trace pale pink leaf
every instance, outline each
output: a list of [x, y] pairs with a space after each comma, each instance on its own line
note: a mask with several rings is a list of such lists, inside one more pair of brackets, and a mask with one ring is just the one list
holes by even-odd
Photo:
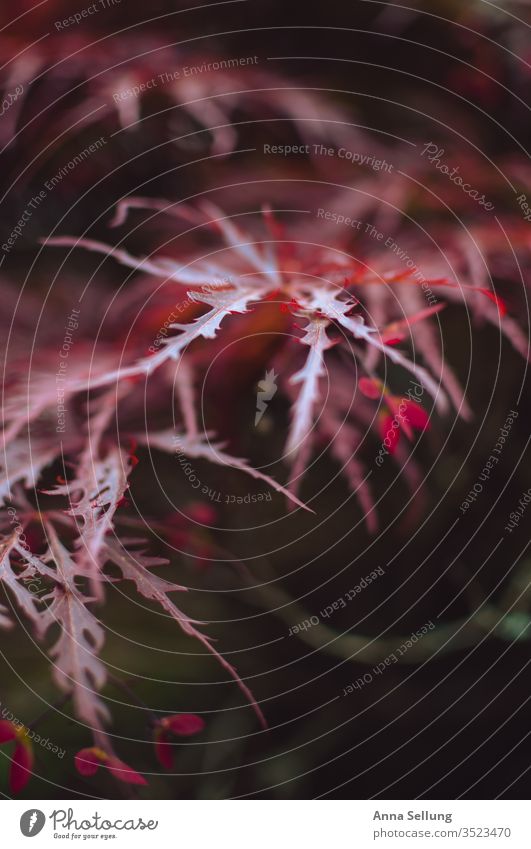
[[223, 668], [227, 670], [237, 683], [242, 692], [252, 705], [262, 725], [266, 725], [264, 717], [250, 690], [242, 680], [235, 669], [213, 646], [210, 639], [196, 628], [195, 624], [201, 624], [184, 614], [168, 597], [168, 593], [185, 591], [185, 587], [169, 582], [153, 574], [150, 570], [151, 563], [142, 553], [130, 552], [117, 541], [112, 541], [107, 544], [107, 555], [109, 560], [119, 568], [124, 578], [133, 581], [137, 590], [143, 597], [153, 601], [160, 605], [187, 635], [196, 639], [216, 658]]
[[305, 329], [305, 334], [300, 341], [310, 348], [304, 367], [291, 378], [290, 383], [301, 385], [297, 399], [292, 409], [292, 421], [286, 447], [286, 453], [291, 456], [291, 462], [297, 456], [310, 432], [313, 424], [313, 412], [320, 398], [319, 389], [319, 381], [326, 373], [324, 363], [324, 352], [334, 344], [328, 339], [326, 330], [329, 322], [320, 318], [310, 318]]
[[105, 666], [97, 656], [104, 643], [104, 631], [99, 621], [86, 606], [88, 599], [66, 585], [58, 585], [53, 592], [53, 600], [48, 610], [48, 623], [55, 622], [60, 626], [60, 636], [50, 650], [50, 654], [55, 662], [54, 678], [59, 687], [65, 692], [72, 693], [75, 708], [77, 716], [94, 727], [100, 727], [102, 723], [109, 719], [109, 714], [97, 691], [103, 687], [106, 679]]
[[128, 486], [127, 478], [131, 470], [131, 461], [129, 455], [114, 446], [103, 459], [94, 459], [89, 452], [83, 455], [74, 479], [53, 489], [53, 493], [67, 495], [70, 505], [69, 514], [75, 518], [78, 532], [75, 559], [81, 573], [89, 577], [93, 591], [100, 600], [102, 596], [101, 569], [101, 557], [106, 535], [113, 530], [113, 521], [116, 510]]
[[35, 439], [30, 442], [28, 438], [22, 436], [1, 449], [0, 474], [0, 504], [12, 498], [13, 487], [16, 483], [20, 483], [27, 489], [33, 489], [41, 476], [43, 469], [53, 461], [58, 453], [58, 445], [50, 440], [40, 439]]
[[138, 434], [136, 438], [141, 443], [168, 453], [172, 453], [177, 456], [184, 455], [195, 458], [204, 458], [216, 464], [237, 469], [244, 472], [252, 477], [263, 481], [280, 493], [291, 499], [298, 506], [313, 513], [307, 506], [274, 479], [249, 465], [245, 460], [233, 456], [223, 451], [223, 444], [209, 441], [209, 434], [192, 438], [186, 435], [181, 435], [169, 430], [160, 432], [151, 433], [147, 435]]
[[[11, 535], [0, 540], [0, 581], [8, 588], [23, 612], [32, 623], [39, 638], [43, 636], [46, 629], [45, 618], [37, 606], [39, 595], [31, 589], [33, 585], [37, 591], [44, 589], [31, 580], [35, 574], [35, 566], [38, 565], [40, 574], [45, 574], [50, 572], [46, 565], [28, 551], [20, 540], [20, 535], [18, 531], [14, 531]], [[31, 564], [24, 569], [13, 571], [12, 558]]]

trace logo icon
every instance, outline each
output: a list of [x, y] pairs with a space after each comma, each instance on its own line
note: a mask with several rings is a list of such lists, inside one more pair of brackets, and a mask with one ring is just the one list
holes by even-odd
[[265, 376], [258, 384], [256, 412], [255, 419], [255, 427], [258, 425], [264, 414], [267, 408], [268, 404], [272, 399], [276, 393], [278, 387], [275, 381], [278, 376], [273, 369], [270, 371], [266, 371]]
[[23, 813], [20, 819], [20, 829], [23, 835], [27, 837], [32, 837], [37, 835], [44, 827], [46, 820], [45, 814], [40, 809], [30, 809]]

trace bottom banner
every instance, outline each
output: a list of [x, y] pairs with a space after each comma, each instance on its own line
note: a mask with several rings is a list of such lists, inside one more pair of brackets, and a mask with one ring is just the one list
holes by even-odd
[[65, 842], [84, 844], [104, 841], [116, 846], [168, 846], [187, 841], [196, 848], [226, 846], [232, 849], [271, 849], [272, 845], [283, 847], [319, 847], [336, 844], [341, 847], [396, 846], [436, 847], [448, 844], [452, 846], [496, 845], [502, 847], [531, 847], [531, 836], [527, 818], [529, 804], [524, 801], [351, 801], [347, 800], [285, 801], [272, 800], [224, 801], [175, 800], [155, 801], [90, 800], [70, 801], [37, 801], [31, 803], [5, 799], [2, 810], [2, 846], [27, 846], [28, 839], [36, 838], [35, 847], [57, 846]]

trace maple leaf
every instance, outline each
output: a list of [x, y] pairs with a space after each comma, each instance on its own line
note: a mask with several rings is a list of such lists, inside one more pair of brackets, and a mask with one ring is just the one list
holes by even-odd
[[286, 445], [286, 454], [296, 456], [300, 450], [312, 427], [312, 414], [315, 406], [319, 400], [319, 381], [326, 373], [324, 365], [324, 352], [334, 345], [327, 336], [327, 329], [329, 322], [318, 317], [310, 318], [305, 329], [305, 334], [300, 341], [310, 348], [304, 367], [289, 379], [292, 384], [302, 384], [296, 401], [292, 409], [292, 422]]
[[[86, 606], [92, 599], [85, 597], [76, 586], [76, 578], [81, 576], [79, 567], [66, 547], [61, 543], [53, 526], [49, 521], [44, 521], [49, 547], [45, 556], [40, 558], [31, 553], [20, 541], [18, 531], [0, 542], [0, 579], [13, 594], [24, 613], [32, 622], [39, 639], [43, 639], [49, 628], [56, 623], [60, 629], [60, 636], [49, 651], [54, 663], [53, 678], [62, 690], [72, 694], [77, 715], [94, 727], [100, 727], [102, 722], [108, 720], [110, 714], [96, 692], [104, 685], [106, 674], [105, 668], [97, 655], [104, 642], [104, 628]], [[53, 589], [40, 597], [31, 590], [32, 582], [27, 586], [21, 582], [31, 577], [33, 582], [36, 573], [53, 581]], [[10, 560], [14, 554], [27, 563], [27, 568], [17, 574], [13, 570]], [[55, 566], [53, 570], [48, 564], [51, 560]], [[42, 602], [49, 605], [42, 609]]]
[[199, 436], [180, 435], [170, 430], [145, 434], [137, 434], [136, 438], [139, 443], [157, 448], [162, 451], [176, 455], [182, 454], [190, 457], [207, 459], [216, 464], [241, 470], [252, 477], [263, 481], [280, 493], [290, 499], [298, 506], [306, 510], [313, 512], [292, 493], [272, 478], [249, 465], [246, 461], [226, 453], [223, 449], [223, 443], [215, 443], [210, 441], [213, 434], [209, 433]]
[[180, 361], [175, 373], [175, 387], [176, 395], [178, 399], [186, 432], [189, 437], [193, 438], [197, 437], [198, 433], [194, 402], [194, 377], [192, 368], [189, 364], [187, 359], [183, 357]]
[[[36, 569], [41, 574], [47, 577], [53, 577], [53, 574], [43, 562], [33, 555], [21, 541], [19, 531], [15, 530], [8, 536], [0, 540], [0, 580], [11, 592], [20, 608], [33, 625], [38, 636], [42, 639], [47, 627], [45, 616], [38, 607], [39, 595], [31, 589], [32, 581], [26, 582], [35, 575]], [[15, 557], [27, 565], [21, 571], [14, 571], [12, 561]], [[38, 590], [44, 589], [35, 584]], [[11, 622], [7, 617], [7, 625]], [[2, 612], [6, 610], [3, 606]]]
[[75, 558], [81, 573], [89, 577], [93, 591], [97, 598], [101, 600], [103, 591], [100, 571], [101, 565], [101, 558], [106, 536], [113, 528], [114, 515], [128, 486], [128, 476], [132, 468], [131, 457], [117, 447], [112, 447], [103, 459], [95, 459], [90, 451], [86, 451], [81, 459], [74, 479], [65, 484], [56, 486], [50, 493], [68, 496], [70, 506], [68, 513], [75, 518], [78, 533]]
[[106, 679], [106, 668], [97, 656], [103, 645], [105, 637], [103, 626], [86, 605], [94, 600], [85, 596], [76, 588], [76, 577], [80, 575], [80, 569], [70, 553], [60, 541], [51, 523], [45, 523], [49, 544], [48, 558], [52, 559], [56, 567], [56, 585], [48, 598], [51, 602], [44, 618], [46, 629], [55, 623], [59, 625], [60, 631], [59, 637], [50, 650], [50, 655], [55, 662], [53, 676], [58, 686], [64, 691], [72, 694], [75, 709], [79, 718], [89, 723], [92, 728], [100, 728], [110, 717], [107, 709], [97, 692], [103, 687]]
[[22, 436], [3, 447], [2, 460], [0, 464], [0, 505], [12, 499], [14, 485], [20, 483], [27, 489], [34, 488], [42, 473], [43, 469], [47, 466], [56, 458], [58, 451], [57, 445], [45, 438], [31, 439]]
[[[207, 228], [220, 235], [222, 247], [206, 255], [192, 253], [181, 262], [161, 256], [137, 258], [122, 249], [90, 240], [67, 237], [52, 240], [51, 244], [76, 245], [111, 256], [128, 267], [149, 271], [172, 284], [197, 287], [186, 291], [189, 304], [202, 304], [206, 311], [188, 324], [170, 324], [176, 335], [162, 339], [158, 351], [120, 369], [97, 375], [91, 388], [143, 374], [147, 377], [164, 364], [176, 360], [175, 389], [182, 412], [185, 431], [189, 437], [187, 449], [190, 456], [201, 456], [259, 477], [244, 461], [225, 453], [221, 445], [210, 446], [199, 434], [195, 418], [192, 373], [196, 347], [189, 347], [200, 339], [214, 345], [224, 319], [233, 314], [243, 315], [253, 306], [277, 297], [307, 321], [300, 343], [311, 348], [304, 366], [288, 381], [281, 379], [293, 402], [286, 452], [292, 468], [288, 490], [293, 503], [296, 489], [307, 467], [313, 447], [312, 430], [315, 409], [320, 400], [320, 381], [325, 373], [325, 352], [335, 344], [349, 351], [361, 367], [373, 372], [380, 358], [409, 372], [432, 396], [441, 414], [449, 410], [448, 395], [465, 418], [470, 414], [455, 376], [444, 362], [428, 320], [441, 310], [444, 304], [426, 307], [419, 295], [419, 282], [412, 272], [384, 271], [380, 274], [364, 271], [353, 273], [353, 262], [348, 253], [303, 242], [300, 246], [286, 239], [267, 208], [263, 218], [271, 238], [262, 241], [245, 233], [236, 222], [211, 203], [203, 203], [198, 207], [156, 199], [129, 198], [118, 205], [114, 223], [124, 223], [131, 208], [154, 208], [194, 225], [193, 229]], [[402, 292], [403, 304], [407, 304], [407, 289], [411, 290], [410, 306], [397, 321], [386, 320], [387, 288]], [[405, 339], [408, 330], [432, 371], [397, 348], [397, 344]], [[351, 291], [366, 291], [371, 310], [383, 320], [383, 327], [367, 324], [361, 314], [363, 305]], [[173, 434], [154, 434], [147, 440], [168, 451]], [[454, 294], [463, 288], [448, 279], [430, 281]], [[350, 484], [359, 479], [360, 466], [344, 470]], [[497, 302], [491, 290], [464, 285], [464, 290], [487, 295]], [[340, 389], [334, 386], [325, 403], [329, 404]], [[290, 389], [300, 383], [300, 389], [295, 397]], [[283, 369], [289, 368], [289, 356], [284, 356]], [[350, 419], [359, 418], [355, 410], [348, 413]], [[345, 456], [345, 447], [334, 450]], [[273, 483], [277, 491], [287, 491]]]
[[97, 618], [89, 610], [86, 605], [90, 600], [62, 585], [55, 589], [52, 603], [48, 609], [50, 614], [60, 627], [60, 636], [49, 652], [55, 662], [53, 676], [59, 687], [67, 693], [72, 693], [74, 704], [78, 717], [94, 727], [109, 719], [109, 713], [96, 691], [104, 685], [106, 676], [105, 668], [96, 655], [103, 645], [104, 639], [104, 631]]
[[209, 638], [196, 628], [195, 625], [202, 624], [184, 614], [168, 597], [169, 593], [186, 591], [185, 587], [167, 581], [151, 572], [151, 568], [164, 562], [159, 558], [146, 557], [142, 552], [130, 552], [117, 541], [109, 541], [106, 547], [106, 552], [109, 560], [119, 568], [124, 578], [133, 581], [137, 590], [144, 598], [154, 601], [162, 607], [180, 627], [184, 633], [198, 640], [217, 660], [221, 665], [234, 679], [242, 692], [252, 705], [262, 725], [266, 727], [265, 718], [254, 697], [235, 669], [213, 646]]
[[387, 345], [378, 338], [378, 332], [377, 328], [367, 326], [360, 315], [352, 316], [348, 315], [357, 303], [345, 297], [343, 291], [324, 287], [318, 287], [305, 302], [309, 308], [315, 309], [332, 321], [336, 321], [339, 325], [350, 332], [355, 339], [362, 340], [382, 353], [394, 363], [400, 365], [415, 376], [421, 384], [425, 385], [442, 413], [446, 412], [448, 408], [447, 399], [439, 384], [432, 377], [425, 368], [410, 360], [393, 346]]
[[114, 362], [110, 352], [99, 349], [97, 358], [92, 358], [86, 345], [78, 344], [68, 355], [68, 360], [64, 359], [60, 361], [66, 368], [58, 367], [56, 354], [45, 347], [33, 353], [31, 359], [26, 357], [10, 362], [10, 370], [16, 377], [8, 384], [1, 412], [1, 420], [3, 427], [2, 444], [10, 444], [18, 434], [45, 413], [56, 415], [59, 394], [64, 404], [92, 379], [96, 379], [99, 374], [107, 372]]

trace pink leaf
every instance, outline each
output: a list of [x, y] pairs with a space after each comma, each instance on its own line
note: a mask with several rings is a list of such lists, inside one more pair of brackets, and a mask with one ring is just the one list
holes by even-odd
[[10, 788], [13, 794], [18, 794], [26, 787], [32, 775], [32, 770], [34, 762], [31, 746], [28, 741], [28, 744], [20, 743], [16, 746], [13, 754], [9, 780]]
[[410, 401], [406, 403], [406, 409], [404, 417], [412, 427], [418, 430], [424, 430], [428, 428], [430, 422], [428, 413], [424, 409], [418, 402]]
[[379, 430], [382, 440], [386, 441], [385, 446], [390, 454], [394, 454], [395, 453], [400, 436], [400, 430], [398, 426], [393, 427], [393, 422], [398, 421], [395, 417], [396, 416], [383, 414], [380, 418]]
[[76, 755], [74, 761], [75, 767], [79, 774], [88, 777], [95, 774], [101, 764], [101, 759], [93, 747], [81, 749]]
[[[113, 530], [114, 515], [128, 487], [127, 478], [132, 468], [131, 457], [116, 447], [112, 447], [103, 460], [95, 459], [89, 450], [82, 456], [75, 479], [63, 485], [57, 486], [53, 493], [67, 495], [70, 503], [69, 513], [75, 518], [79, 535], [76, 541], [76, 552], [75, 559], [78, 565], [78, 572], [83, 573], [90, 578], [93, 591], [98, 599], [102, 597], [101, 565], [100, 561], [106, 535]], [[97, 451], [97, 445], [90, 447]]]
[[194, 714], [179, 714], [165, 717], [161, 720], [161, 724], [168, 729], [174, 734], [178, 736], [192, 736], [202, 731], [205, 726], [204, 720], [200, 717]]
[[155, 732], [155, 754], [160, 764], [166, 769], [171, 769], [173, 765], [173, 758], [174, 746], [166, 740], [168, 734], [161, 728], [157, 728]]
[[0, 720], [0, 744], [6, 743], [16, 739], [17, 733], [17, 728], [10, 722], [6, 720]]
[[106, 668], [96, 655], [104, 644], [104, 630], [98, 620], [86, 607], [87, 599], [65, 587], [58, 587], [54, 591], [52, 604], [49, 609], [50, 618], [60, 625], [60, 637], [50, 650], [50, 654], [55, 662], [53, 677], [60, 688], [64, 691], [72, 694], [77, 715], [93, 728], [99, 728], [103, 722], [109, 719], [108, 710], [96, 692], [103, 687], [106, 677]]
[[2, 463], [0, 467], [0, 504], [11, 499], [14, 484], [20, 482], [26, 489], [35, 488], [44, 468], [54, 460], [58, 452], [58, 446], [49, 440], [39, 439], [32, 439], [30, 444], [29, 438], [20, 438], [10, 443], [2, 452]]
[[328, 339], [326, 331], [329, 322], [319, 318], [312, 318], [308, 322], [301, 342], [310, 348], [304, 367], [291, 378], [291, 384], [301, 384], [301, 388], [292, 411], [292, 422], [286, 446], [286, 454], [296, 456], [305, 440], [311, 431], [313, 411], [319, 400], [319, 379], [325, 375], [323, 353], [334, 344]]
[[59, 637], [49, 652], [55, 662], [53, 676], [59, 687], [64, 691], [72, 694], [77, 715], [94, 728], [100, 728], [102, 723], [110, 718], [108, 710], [98, 695], [106, 680], [106, 668], [97, 655], [104, 643], [104, 630], [101, 624], [86, 606], [89, 600], [76, 589], [75, 578], [80, 572], [79, 566], [59, 540], [53, 528], [48, 523], [46, 527], [50, 546], [50, 556], [54, 559], [59, 583], [52, 592], [52, 602], [46, 613], [46, 628], [57, 622], [60, 629]]
[[253, 707], [262, 725], [266, 728], [266, 723], [263, 715], [251, 692], [242, 680], [234, 668], [212, 645], [210, 639], [194, 627], [197, 622], [186, 615], [168, 598], [168, 593], [185, 591], [184, 587], [169, 582], [153, 574], [148, 568], [150, 564], [141, 553], [132, 553], [128, 551], [115, 540], [107, 544], [108, 557], [120, 570], [125, 579], [133, 581], [137, 590], [143, 597], [154, 601], [162, 607], [187, 635], [195, 638], [216, 658], [223, 668], [227, 670], [236, 681], [239, 687]]
[[243, 471], [252, 477], [263, 481], [276, 490], [292, 500], [299, 507], [312, 512], [307, 506], [274, 479], [250, 466], [245, 460], [235, 457], [224, 452], [222, 444], [208, 441], [211, 434], [206, 434], [202, 437], [192, 438], [176, 434], [170, 430], [137, 436], [138, 441], [165, 452], [172, 453], [176, 455], [183, 454], [190, 457], [207, 459], [216, 464], [230, 467]]
[[147, 781], [140, 774], [127, 764], [115, 756], [109, 756], [105, 765], [114, 777], [123, 782], [143, 786], [147, 785]]
[[[48, 567], [26, 549], [20, 541], [18, 532], [14, 531], [9, 537], [0, 540], [0, 579], [11, 592], [15, 598], [18, 605], [34, 626], [39, 638], [45, 635], [46, 624], [42, 614], [37, 607], [38, 595], [30, 589], [31, 583], [27, 585], [22, 581], [35, 574], [35, 563], [39, 568], [41, 574], [50, 574]], [[13, 571], [11, 560], [14, 556], [31, 564], [22, 572], [17, 573]]]
[[381, 381], [371, 378], [363, 377], [359, 379], [358, 384], [360, 390], [364, 396], [372, 400], [375, 400], [381, 397], [383, 389]]

